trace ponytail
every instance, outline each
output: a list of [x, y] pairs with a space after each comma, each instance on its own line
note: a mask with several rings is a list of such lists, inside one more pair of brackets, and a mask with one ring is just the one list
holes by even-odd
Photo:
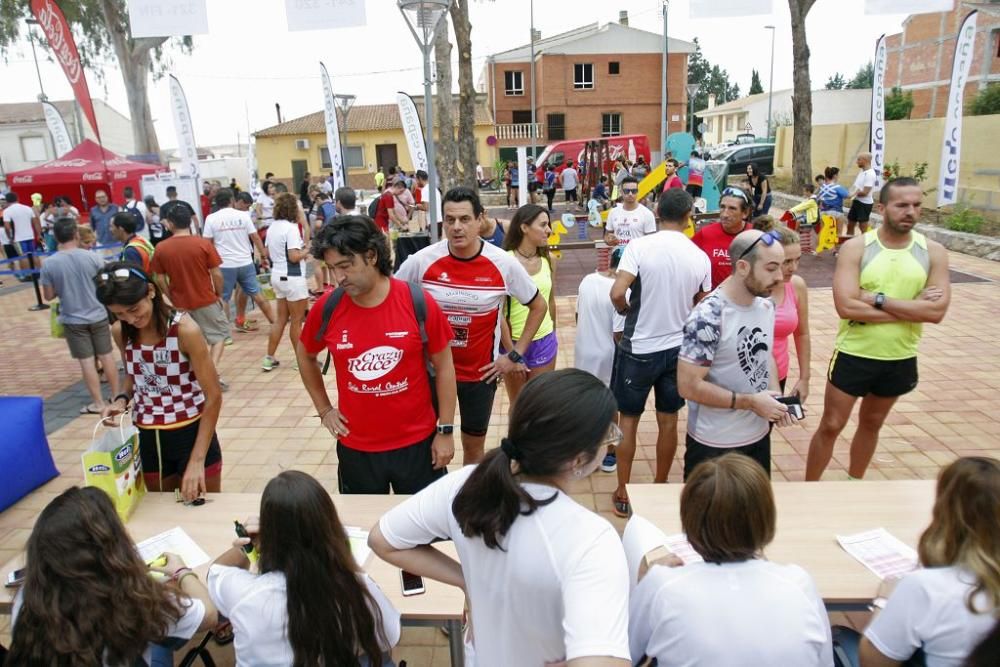
[[470, 476], [453, 501], [452, 512], [465, 537], [481, 537], [488, 548], [497, 548], [519, 515], [527, 516], [556, 500], [558, 492], [545, 499], [536, 499], [523, 488], [518, 477], [524, 475], [541, 478], [559, 475], [582, 452], [590, 462], [596, 456], [617, 408], [613, 395], [598, 379], [589, 373], [575, 369], [565, 369], [538, 376], [526, 384], [514, 405], [507, 437], [503, 438], [499, 448], [488, 453]]

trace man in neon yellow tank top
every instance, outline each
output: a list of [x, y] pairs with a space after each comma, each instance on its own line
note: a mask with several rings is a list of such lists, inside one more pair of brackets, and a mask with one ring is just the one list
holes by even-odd
[[910, 178], [900, 178], [887, 182], [879, 196], [879, 211], [884, 221], [881, 226], [845, 243], [840, 251], [833, 284], [834, 303], [841, 320], [828, 376], [822, 420], [810, 443], [806, 471], [806, 481], [819, 480], [831, 457], [835, 440], [845, 426], [857, 398], [862, 398], [857, 429], [851, 442], [849, 477], [862, 478], [876, 449], [879, 432], [896, 399], [917, 386], [917, 350], [924, 322], [937, 323], [943, 319], [951, 299], [947, 251], [943, 246], [912, 230], [920, 216], [922, 195], [918, 182]]

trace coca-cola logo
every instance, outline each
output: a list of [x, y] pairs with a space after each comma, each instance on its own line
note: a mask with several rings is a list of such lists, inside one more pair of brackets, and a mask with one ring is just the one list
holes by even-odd
[[103, 181], [104, 177], [102, 172], [91, 172], [82, 174], [81, 179], [84, 181]]
[[33, 176], [29, 175], [24, 176], [14, 176], [11, 181], [15, 184], [31, 184], [33, 181]]
[[357, 357], [348, 359], [347, 370], [358, 379], [364, 381], [369, 381], [377, 379], [391, 372], [398, 364], [402, 358], [403, 354], [402, 350], [389, 346], [379, 346], [366, 351]]
[[64, 34], [65, 21], [60, 18], [58, 8], [53, 6], [49, 0], [44, 0], [38, 8], [36, 16], [39, 23], [48, 40], [51, 47], [61, 64], [71, 84], [75, 85], [79, 81], [82, 74], [82, 67], [74, 45], [69, 37]]

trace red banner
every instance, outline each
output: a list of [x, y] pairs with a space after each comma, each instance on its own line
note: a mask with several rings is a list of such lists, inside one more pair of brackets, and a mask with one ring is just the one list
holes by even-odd
[[52, 51], [61, 65], [74, 91], [76, 98], [100, 143], [99, 130], [87, 82], [78, 51], [69, 26], [61, 10], [53, 0], [31, 0], [32, 12], [45, 35]]

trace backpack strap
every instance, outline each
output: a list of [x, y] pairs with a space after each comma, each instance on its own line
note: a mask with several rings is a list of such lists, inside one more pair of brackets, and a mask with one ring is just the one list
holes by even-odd
[[315, 336], [315, 342], [323, 342], [326, 332], [330, 323], [332, 316], [343, 297], [345, 292], [342, 288], [338, 287], [332, 292], [324, 303], [321, 325]]
[[422, 344], [425, 348], [428, 344], [428, 337], [425, 324], [427, 315], [427, 309], [425, 295], [420, 285], [412, 282], [407, 282], [418, 325]]

